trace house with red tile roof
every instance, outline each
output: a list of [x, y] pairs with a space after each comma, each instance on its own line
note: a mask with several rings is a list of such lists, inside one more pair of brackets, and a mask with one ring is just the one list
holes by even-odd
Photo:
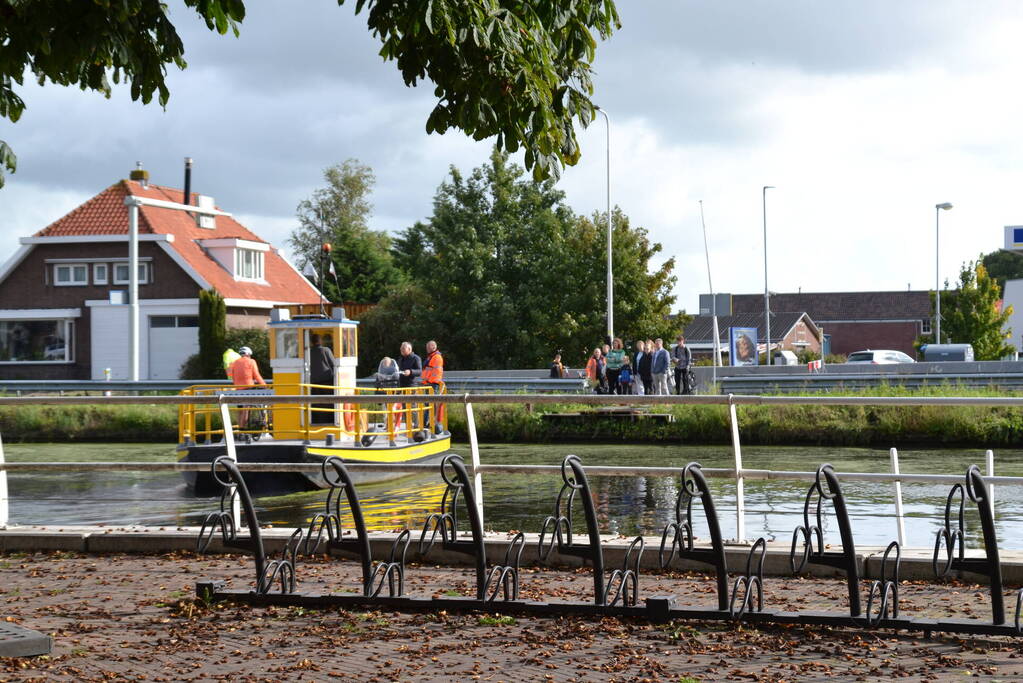
[[[129, 378], [129, 308], [126, 304], [129, 279], [129, 213], [125, 201], [129, 195], [214, 209], [212, 198], [192, 193], [186, 203], [183, 191], [134, 180], [121, 180], [32, 236], [20, 239], [21, 247], [0, 269], [0, 379], [106, 379]], [[198, 350], [198, 292], [213, 287], [226, 299], [228, 327], [263, 327], [274, 305], [319, 303], [319, 293], [276, 248], [228, 215], [203, 216], [173, 209], [145, 205], [139, 208], [140, 379], [175, 379], [183, 362]]]

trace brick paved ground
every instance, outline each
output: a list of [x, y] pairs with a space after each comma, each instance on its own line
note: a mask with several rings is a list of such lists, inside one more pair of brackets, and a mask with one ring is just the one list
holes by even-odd
[[[157, 556], [44, 554], [0, 555], [0, 616], [53, 635], [55, 645], [51, 657], [0, 660], [0, 680], [292, 681], [297, 680], [427, 681], [756, 680], [772, 681], [885, 680], [900, 676], [915, 680], [960, 680], [966, 677], [1011, 681], [1023, 679], [1023, 641], [995, 638], [920, 637], [841, 629], [775, 627], [756, 629], [697, 623], [654, 624], [617, 619], [522, 618], [445, 614], [405, 614], [383, 611], [358, 612], [218, 605], [211, 609], [191, 600], [196, 579], [228, 579], [232, 588], [247, 587], [252, 576], [251, 559], [238, 556], [199, 557], [183, 554]], [[984, 587], [961, 584], [906, 583], [902, 585], [904, 614], [990, 618]], [[845, 589], [843, 580], [766, 579], [769, 608], [842, 610]], [[522, 576], [525, 598], [587, 599], [591, 585], [588, 571], [536, 570]], [[714, 584], [706, 575], [675, 573], [643, 576], [643, 594], [676, 594], [684, 605], [714, 604]], [[300, 589], [308, 592], [355, 591], [357, 566], [350, 561], [316, 559], [300, 564]], [[469, 571], [414, 566], [409, 568], [409, 593], [441, 596], [447, 589], [467, 594], [474, 580]]]

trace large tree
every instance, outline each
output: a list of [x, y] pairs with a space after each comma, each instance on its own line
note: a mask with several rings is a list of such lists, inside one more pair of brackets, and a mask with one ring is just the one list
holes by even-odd
[[957, 290], [944, 289], [941, 293], [942, 333], [941, 343], [972, 343], [976, 360], [999, 360], [1011, 354], [1015, 348], [1008, 343], [1012, 332], [1005, 326], [1012, 312], [1012, 306], [998, 307], [998, 302], [1001, 297], [999, 288], [979, 259], [975, 262], [963, 264]]
[[391, 239], [386, 233], [372, 230], [367, 225], [373, 207], [369, 200], [375, 180], [372, 170], [353, 158], [323, 170], [325, 186], [314, 191], [312, 197], [299, 203], [297, 210], [298, 226], [287, 240], [303, 269], [309, 263], [319, 272], [322, 244], [332, 244], [331, 258], [335, 268], [335, 276], [330, 276], [325, 262], [323, 289], [325, 296], [333, 302], [351, 301], [363, 303], [375, 303], [385, 296], [401, 279], [400, 273], [395, 267], [390, 253]]
[[1004, 250], [999, 250], [983, 255], [982, 262], [989, 276], [995, 280], [1000, 292], [1004, 293], [1004, 286], [1006, 280], [1023, 278], [1023, 255], [1016, 252]]
[[[538, 183], [524, 177], [524, 170], [508, 161], [507, 154], [495, 148], [489, 164], [474, 170], [467, 178], [454, 167], [435, 195], [433, 217], [409, 228], [394, 240], [396, 261], [416, 287], [395, 293], [363, 318], [364, 337], [392, 350], [403, 337], [419, 343], [436, 338], [456, 367], [475, 368], [531, 367], [546, 363], [559, 348], [572, 363], [582, 361], [585, 349], [602, 340], [605, 327], [605, 224], [602, 217], [591, 220], [573, 214], [551, 180]], [[662, 247], [649, 241], [644, 229], [631, 227], [628, 218], [618, 210], [614, 219], [615, 318], [623, 336], [666, 336], [675, 329], [670, 319], [674, 278], [671, 258], [651, 272], [648, 267]]]
[[[558, 174], [562, 164], [574, 164], [580, 156], [573, 121], [587, 125], [595, 116], [591, 71], [596, 45], [594, 33], [605, 39], [621, 25], [613, 0], [547, 0], [543, 2], [521, 2], [514, 0], [431, 0], [427, 2], [354, 1], [356, 15], [366, 10], [368, 28], [381, 40], [381, 58], [394, 62], [409, 87], [424, 79], [433, 82], [437, 103], [426, 122], [427, 133], [457, 128], [478, 140], [497, 135], [498, 144], [509, 151], [525, 146], [526, 163], [538, 178]], [[111, 95], [111, 82], [127, 81], [132, 99], [148, 103], [156, 93], [161, 106], [170, 98], [165, 80], [168, 65], [185, 69], [185, 48], [162, 0], [0, 0], [0, 117], [17, 121], [26, 107], [15, 89], [29, 72], [38, 81], [74, 86]], [[212, 31], [236, 33], [246, 11], [243, 0], [184, 0], [185, 5], [200, 15]], [[9, 147], [0, 140], [0, 187], [5, 167], [13, 173], [17, 162]]]

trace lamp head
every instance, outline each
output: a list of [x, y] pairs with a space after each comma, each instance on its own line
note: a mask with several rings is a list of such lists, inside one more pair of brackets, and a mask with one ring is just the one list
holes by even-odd
[[946, 202], [944, 203], [937, 204], [936, 203], [935, 208], [941, 210], [949, 210], [953, 208], [953, 204]]

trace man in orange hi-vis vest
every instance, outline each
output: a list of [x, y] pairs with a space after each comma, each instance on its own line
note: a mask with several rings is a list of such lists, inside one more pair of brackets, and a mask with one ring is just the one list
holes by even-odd
[[[252, 357], [252, 351], [248, 346], [244, 346], [239, 349], [240, 356], [232, 363], [230, 375], [234, 385], [239, 388], [251, 388], [257, 385], [266, 388], [266, 384], [259, 372], [258, 364]], [[240, 430], [248, 429], [249, 408], [242, 408], [239, 413], [238, 426]]]
[[[432, 388], [434, 394], [440, 394], [444, 392], [443, 372], [444, 364], [443, 358], [437, 347], [437, 343], [432, 340], [427, 342], [426, 347], [427, 354], [423, 361], [423, 366], [421, 377], [423, 384]], [[444, 404], [434, 404], [434, 412], [436, 416], [435, 432], [440, 433], [444, 431], [445, 413]]]

